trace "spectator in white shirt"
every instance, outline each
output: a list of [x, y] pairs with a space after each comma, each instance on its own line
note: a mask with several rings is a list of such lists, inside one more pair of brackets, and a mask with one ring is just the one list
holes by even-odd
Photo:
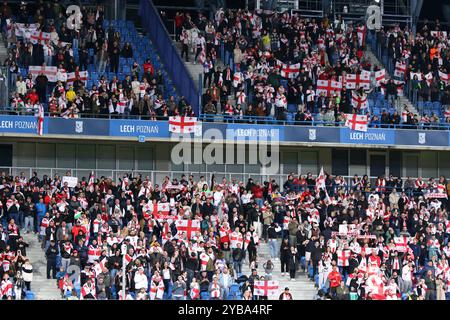
[[142, 267], [140, 267], [135, 275], [134, 279], [135, 285], [135, 289], [137, 294], [143, 287], [146, 291], [148, 288], [148, 281], [147, 277], [144, 272], [144, 268]]

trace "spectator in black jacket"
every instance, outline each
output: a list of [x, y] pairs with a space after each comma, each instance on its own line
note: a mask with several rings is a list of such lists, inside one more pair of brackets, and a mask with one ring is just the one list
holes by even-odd
[[[55, 242], [55, 240], [51, 240], [49, 246], [46, 251], [45, 255], [47, 259], [47, 279], [52, 279], [50, 278], [56, 279], [56, 271], [57, 273], [56, 266], [56, 261], [59, 251], [57, 246]], [[50, 274], [50, 273], [52, 272], [52, 278]]]
[[311, 252], [311, 259], [313, 267], [313, 278], [318, 272], [318, 268], [319, 262], [321, 258], [322, 254], [321, 248], [319, 246], [319, 242], [315, 242]]
[[236, 274], [241, 274], [242, 272], [242, 262], [244, 258], [244, 253], [241, 247], [241, 243], [237, 243], [237, 248], [234, 248], [232, 252], [233, 263]]
[[289, 264], [291, 257], [291, 253], [290, 246], [288, 238], [284, 238], [280, 247], [280, 251], [281, 271], [283, 277], [288, 271], [289, 273]]

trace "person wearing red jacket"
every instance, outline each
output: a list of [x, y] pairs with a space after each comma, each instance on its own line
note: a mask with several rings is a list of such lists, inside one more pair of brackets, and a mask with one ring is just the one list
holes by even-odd
[[143, 65], [144, 74], [148, 73], [149, 70], [150, 72], [150, 73], [153, 77], [154, 73], [154, 68], [150, 61], [150, 59], [147, 59]]
[[256, 203], [260, 207], [258, 208], [262, 208], [264, 204], [263, 197], [263, 192], [264, 190], [262, 186], [261, 186], [259, 182], [256, 183], [256, 184], [252, 186], [251, 190]]
[[333, 298], [336, 294], [336, 290], [342, 280], [342, 277], [339, 271], [338, 272], [338, 267], [335, 265], [332, 270], [329, 274], [328, 277], [329, 282], [330, 280], [330, 293]]
[[35, 88], [33, 88], [31, 92], [27, 94], [25, 100], [28, 100], [29, 99], [31, 104], [34, 105], [38, 103], [39, 101], [39, 97], [37, 93]]

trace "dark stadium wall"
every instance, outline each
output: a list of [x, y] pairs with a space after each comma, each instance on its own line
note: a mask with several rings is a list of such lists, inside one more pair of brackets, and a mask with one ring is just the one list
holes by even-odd
[[[227, 172], [244, 176], [244, 174], [258, 176], [261, 172], [261, 164], [248, 164], [248, 158], [245, 164], [216, 164], [206, 165], [204, 161], [200, 164], [189, 163], [175, 164], [171, 161], [172, 144], [160, 142], [90, 142], [78, 140], [61, 140], [12, 139], [1, 138], [0, 143], [0, 169], [11, 166], [22, 168], [17, 170], [38, 168], [43, 172], [50, 174], [50, 169], [56, 168], [63, 169], [75, 169], [81, 174], [88, 175], [90, 170], [94, 169], [100, 174], [109, 176], [134, 170], [147, 174], [156, 171], [159, 178], [173, 171], [176, 177], [181, 172], [193, 172], [198, 174]], [[288, 174], [292, 172], [311, 173], [315, 176], [323, 165], [325, 171], [334, 175], [353, 176], [353, 174], [375, 176], [380, 174], [416, 177], [420, 175], [427, 178], [442, 174], [450, 177], [450, 152], [401, 150], [332, 148], [328, 148], [316, 146], [306, 147], [286, 147], [280, 147], [280, 168], [277, 176], [281, 181]], [[192, 154], [204, 150], [192, 149]], [[248, 156], [248, 147], [245, 151]]]

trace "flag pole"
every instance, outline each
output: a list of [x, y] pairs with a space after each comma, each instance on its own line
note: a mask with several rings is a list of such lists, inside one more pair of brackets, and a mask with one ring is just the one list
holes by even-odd
[[125, 243], [123, 243], [122, 246], [122, 299], [125, 300], [126, 300], [125, 294], [126, 282], [126, 270], [125, 257], [127, 249], [127, 247]]

